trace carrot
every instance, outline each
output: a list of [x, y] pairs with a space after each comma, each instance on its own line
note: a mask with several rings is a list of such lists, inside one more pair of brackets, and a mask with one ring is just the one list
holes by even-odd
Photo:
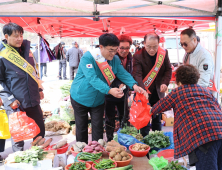
[[35, 146], [42, 138], [42, 136], [38, 136], [31, 144], [33, 146]]
[[45, 142], [45, 143], [40, 146], [38, 147], [42, 149], [43, 149], [49, 146], [53, 139], [51, 138], [49, 139]]
[[56, 149], [57, 149], [62, 147], [67, 144], [67, 141], [62, 141], [58, 143], [51, 148]]
[[45, 138], [43, 138], [35, 145], [39, 146], [43, 144], [44, 144], [45, 140]]

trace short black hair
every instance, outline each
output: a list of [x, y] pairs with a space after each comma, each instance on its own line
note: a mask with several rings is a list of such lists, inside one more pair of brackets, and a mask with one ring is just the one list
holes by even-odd
[[160, 40], [160, 37], [154, 32], [151, 32], [147, 33], [144, 37], [144, 42], [146, 42], [146, 40], [149, 36], [151, 38], [152, 36], [153, 39], [157, 39], [159, 44]]
[[192, 37], [197, 37], [196, 34], [196, 33], [193, 29], [189, 28], [184, 30], [181, 32], [181, 35], [187, 35], [191, 38]]
[[103, 47], [110, 46], [119, 46], [119, 42], [120, 44], [119, 40], [116, 35], [115, 35], [111, 33], [104, 33], [106, 34], [102, 34], [99, 38], [99, 44], [105, 46]]
[[198, 36], [196, 37], [198, 42], [200, 42], [200, 37]]
[[187, 65], [183, 65], [178, 67], [176, 71], [176, 82], [177, 84], [180, 83], [183, 85], [188, 84], [197, 84], [198, 81], [200, 77], [199, 71], [193, 66], [188, 64]]
[[14, 30], [14, 32], [18, 32], [23, 34], [24, 32], [23, 28], [19, 25], [15, 23], [9, 22], [11, 23], [8, 23], [3, 26], [3, 33], [4, 35], [8, 34], [10, 37], [13, 32]]

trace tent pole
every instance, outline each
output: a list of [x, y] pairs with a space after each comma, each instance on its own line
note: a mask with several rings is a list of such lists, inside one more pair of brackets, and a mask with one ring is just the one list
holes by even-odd
[[38, 34], [38, 58], [39, 70], [40, 80], [41, 78], [41, 70], [40, 57], [40, 36]]
[[179, 55], [179, 48], [178, 43], [179, 45], [178, 38], [178, 31], [176, 31], [176, 38], [177, 50], [177, 54], [178, 62], [178, 66], [180, 66]]
[[[216, 37], [216, 62], [215, 67], [216, 65], [215, 70], [215, 81], [217, 89], [220, 91], [220, 73], [221, 65], [222, 49], [222, 41], [221, 43], [222, 39], [221, 35], [222, 33], [222, 16], [218, 16], [218, 18], [215, 31]], [[217, 93], [217, 98], [219, 103], [220, 103], [219, 98], [219, 93]]]

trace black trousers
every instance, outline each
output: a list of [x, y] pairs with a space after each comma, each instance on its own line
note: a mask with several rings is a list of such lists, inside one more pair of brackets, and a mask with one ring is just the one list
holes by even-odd
[[74, 109], [75, 120], [76, 126], [76, 141], [78, 141], [88, 143], [88, 112], [89, 112], [91, 117], [92, 133], [92, 141], [98, 141], [99, 139], [103, 139], [103, 122], [104, 108], [104, 104], [100, 105], [96, 107], [87, 107], [78, 103], [74, 100], [71, 97], [71, 103]]
[[105, 105], [105, 123], [106, 131], [107, 141], [109, 141], [113, 140], [113, 135], [115, 127], [115, 112], [116, 114], [115, 106], [117, 107], [119, 120], [120, 124], [121, 124], [124, 114], [124, 105], [125, 107], [127, 119], [128, 120], [129, 111], [124, 102], [125, 101], [118, 101], [118, 102], [106, 100]]
[[[25, 111], [27, 116], [33, 119], [39, 127], [40, 129], [40, 133], [35, 137], [32, 139], [35, 140], [38, 136], [42, 136], [44, 139], [45, 133], [45, 126], [44, 124], [42, 111], [40, 107], [40, 105], [36, 105], [38, 106], [30, 107], [23, 110]], [[14, 142], [12, 138], [11, 142], [12, 140], [12, 148], [14, 152], [18, 151], [22, 151], [24, 148], [24, 141]], [[5, 140], [0, 140], [0, 152], [3, 152], [4, 150], [5, 144]], [[10, 114], [8, 110], [7, 113], [8, 115], [13, 113], [13, 111], [12, 110]]]
[[[160, 131], [162, 130], [161, 121], [162, 114], [157, 114], [159, 115], [152, 116], [152, 131], [156, 131], [154, 130]], [[154, 89], [150, 97], [150, 102], [151, 106], [152, 106], [158, 102], [159, 100], [159, 99], [156, 89]], [[150, 128], [150, 123], [148, 123], [148, 125], [143, 128], [142, 127], [140, 131], [142, 135], [144, 137], [149, 134]]]

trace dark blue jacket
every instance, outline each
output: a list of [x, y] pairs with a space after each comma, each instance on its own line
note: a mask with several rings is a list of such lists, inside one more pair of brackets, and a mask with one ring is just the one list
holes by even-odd
[[[129, 54], [127, 56], [126, 71], [128, 71], [132, 76], [133, 66], [132, 60], [133, 60], [131, 53], [129, 51]], [[129, 89], [128, 86], [124, 91], [124, 95], [122, 98], [115, 98], [114, 96], [110, 95], [106, 95], [105, 99], [109, 101], [116, 101], [116, 102], [120, 101], [124, 101], [124, 98], [125, 94], [126, 96]], [[118, 89], [120, 85], [125, 83], [122, 83], [116, 76], [116, 78], [111, 85], [111, 88], [117, 87]], [[117, 53], [116, 55], [121, 59], [119, 54]], [[122, 60], [121, 63], [123, 66]]]
[[[7, 110], [11, 109], [10, 104], [17, 99], [21, 104], [23, 108], [26, 108], [33, 107], [40, 104], [40, 98], [38, 85], [34, 79], [27, 73], [16, 66], [12, 63], [1, 56], [0, 57], [0, 96], [3, 100], [4, 104], [4, 108]], [[34, 65], [34, 60], [32, 56], [29, 56], [30, 46], [30, 42], [26, 40], [24, 40], [22, 44], [21, 48], [18, 49], [21, 56], [25, 58], [33, 67]], [[1, 43], [0, 44], [0, 50], [2, 50], [6, 47]]]

